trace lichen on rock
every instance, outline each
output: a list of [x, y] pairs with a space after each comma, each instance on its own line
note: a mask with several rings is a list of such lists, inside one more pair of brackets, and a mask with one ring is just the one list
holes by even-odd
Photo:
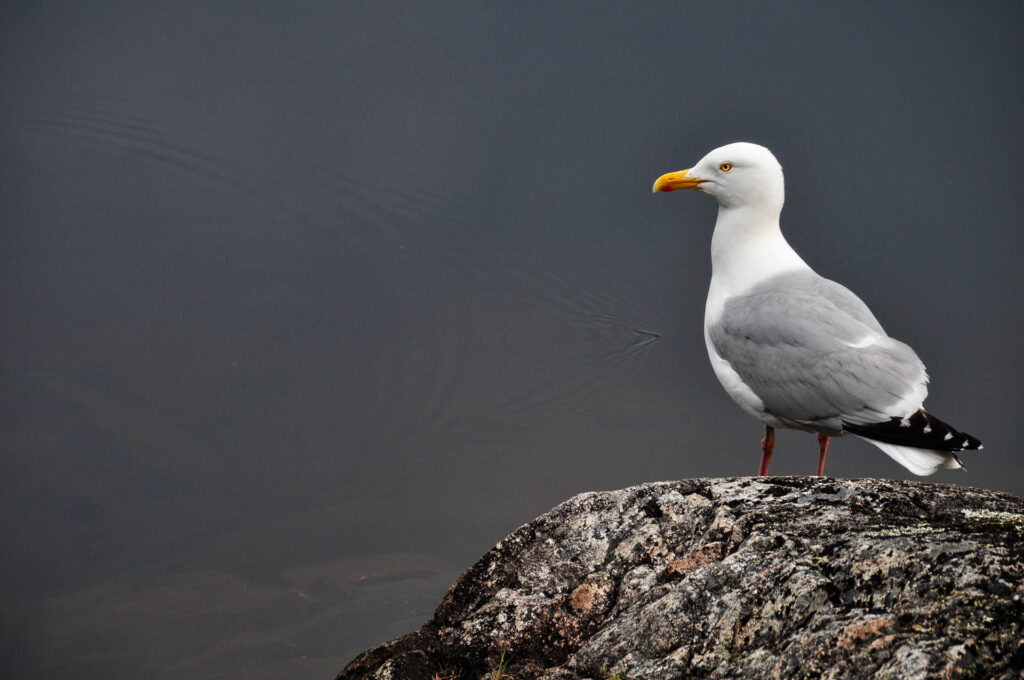
[[708, 678], [1019, 678], [1024, 669], [1024, 499], [1006, 494], [952, 486], [892, 481], [769, 477], [662, 482], [574, 497], [509, 535], [455, 582], [431, 619], [419, 630], [363, 653], [339, 673], [338, 680], [446, 678], [470, 680], [488, 677], [506, 650], [505, 678], [557, 680]]

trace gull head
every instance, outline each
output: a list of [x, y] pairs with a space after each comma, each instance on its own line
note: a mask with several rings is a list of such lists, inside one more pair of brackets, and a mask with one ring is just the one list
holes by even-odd
[[784, 180], [781, 166], [772, 153], [765, 147], [747, 142], [738, 142], [714, 149], [691, 168], [663, 175], [656, 180], [653, 187], [654, 192], [666, 192], [678, 189], [693, 189], [712, 195], [724, 209], [746, 207], [780, 211], [784, 200]]

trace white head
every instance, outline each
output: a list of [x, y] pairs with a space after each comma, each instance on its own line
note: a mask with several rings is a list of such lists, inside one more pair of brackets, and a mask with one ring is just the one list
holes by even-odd
[[752, 208], [759, 212], [780, 213], [784, 200], [784, 180], [781, 166], [771, 152], [763, 146], [745, 142], [738, 142], [715, 149], [709, 153], [690, 169], [666, 174], [657, 179], [653, 188], [653, 192], [666, 192], [678, 189], [694, 189], [714, 196], [723, 209], [742, 208]]

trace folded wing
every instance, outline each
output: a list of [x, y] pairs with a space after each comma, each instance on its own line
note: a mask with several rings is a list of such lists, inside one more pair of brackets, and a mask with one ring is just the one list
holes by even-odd
[[721, 317], [708, 327], [709, 336], [718, 354], [730, 364], [747, 386], [763, 401], [765, 412], [808, 428], [838, 432], [850, 425], [857, 426], [890, 422], [916, 412], [927, 394], [927, 376], [924, 365], [909, 346], [889, 337], [864, 303], [846, 288], [809, 271], [785, 273], [765, 281], [743, 295], [727, 298]]

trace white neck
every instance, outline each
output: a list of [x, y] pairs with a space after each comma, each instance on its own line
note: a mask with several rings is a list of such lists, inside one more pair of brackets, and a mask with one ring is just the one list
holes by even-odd
[[796, 269], [810, 268], [792, 248], [781, 233], [778, 220], [779, 210], [757, 210], [750, 206], [725, 207], [720, 206], [711, 246], [712, 264], [712, 288], [725, 297], [742, 293], [758, 283], [777, 274]]

